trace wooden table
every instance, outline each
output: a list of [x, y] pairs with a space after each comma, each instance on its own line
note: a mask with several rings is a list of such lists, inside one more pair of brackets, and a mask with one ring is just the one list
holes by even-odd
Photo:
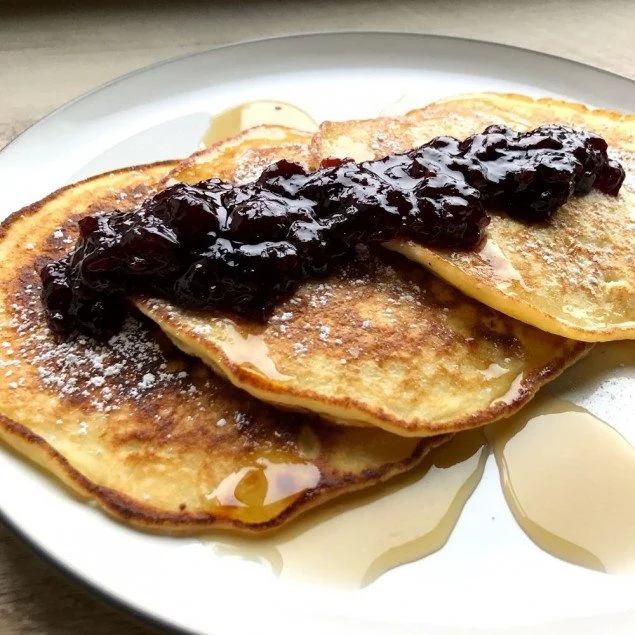
[[[0, 148], [41, 116], [68, 100], [112, 78], [156, 61], [234, 41], [302, 32], [336, 30], [390, 30], [445, 34], [501, 42], [567, 57], [635, 78], [635, 46], [633, 35], [635, 4], [632, 0], [536, 0], [517, 2], [510, 0], [391, 0], [380, 1], [342, 0], [323, 2], [282, 1], [175, 2], [166, 5], [156, 0], [48, 3], [25, 9], [23, 0], [13, 0], [0, 5]], [[35, 555], [6, 529], [0, 526], [0, 633], [116, 633], [124, 635], [155, 632], [149, 628], [105, 605], [64, 578], [55, 568]]]

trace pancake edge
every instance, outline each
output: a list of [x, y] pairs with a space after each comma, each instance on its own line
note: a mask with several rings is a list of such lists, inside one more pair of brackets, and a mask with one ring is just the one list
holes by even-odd
[[[200, 158], [215, 151], [222, 146], [226, 146], [230, 148], [237, 147], [244, 141], [250, 139], [256, 131], [274, 129], [286, 131], [298, 135], [306, 135], [310, 137], [309, 141], [313, 138], [314, 133], [307, 131], [280, 125], [261, 124], [246, 129], [231, 138], [222, 139], [209, 146], [199, 149], [184, 159], [175, 161], [173, 166], [158, 184], [161, 189], [180, 182], [172, 176], [174, 172], [178, 167], [180, 172], [189, 168], [198, 163]], [[204, 164], [205, 160], [199, 163]]]
[[592, 329], [585, 329], [571, 324], [559, 318], [538, 309], [517, 297], [512, 299], [497, 289], [483, 285], [437, 252], [429, 249], [410, 240], [394, 240], [383, 244], [387, 249], [401, 254], [417, 264], [424, 267], [466, 295], [506, 315], [540, 330], [570, 339], [590, 343], [635, 339], [635, 320]]
[[470, 99], [496, 98], [513, 99], [527, 103], [536, 103], [546, 105], [566, 107], [581, 112], [594, 114], [598, 116], [602, 116], [612, 120], [622, 120], [635, 122], [635, 114], [628, 112], [624, 112], [602, 108], [595, 108], [580, 102], [546, 96], [535, 98], [525, 94], [488, 91], [483, 92], [465, 93], [438, 99], [424, 106], [410, 110], [402, 116], [408, 118], [423, 110], [428, 106], [443, 103], [449, 103], [456, 101]]
[[[48, 478], [54, 477], [79, 499], [97, 505], [111, 517], [127, 525], [146, 532], [173, 535], [194, 535], [216, 530], [230, 530], [246, 535], [261, 535], [274, 531], [296, 517], [343, 494], [347, 494], [370, 488], [416, 467], [433, 448], [449, 440], [452, 435], [444, 435], [432, 440], [422, 439], [411, 454], [404, 459], [372, 470], [368, 470], [355, 477], [351, 477], [337, 488], [329, 489], [330, 481], [321, 481], [319, 488], [304, 491], [278, 516], [267, 521], [249, 524], [243, 521], [218, 518], [206, 513], [193, 513], [188, 511], [170, 512], [161, 511], [108, 487], [99, 485], [86, 477], [47, 441], [24, 425], [0, 413], [0, 443], [16, 454], [26, 459]], [[166, 170], [179, 164], [178, 160], [164, 161], [121, 168], [90, 177], [58, 189], [40, 200], [10, 214], [0, 224], [0, 239], [4, 239], [9, 229], [17, 222], [26, 217], [33, 216], [47, 204], [77, 185], [90, 183], [106, 176], [136, 171], [141, 172], [165, 166]]]
[[437, 435], [456, 432], [485, 425], [515, 413], [536, 394], [539, 388], [559, 375], [591, 349], [593, 344], [571, 340], [571, 350], [566, 350], [563, 355], [552, 360], [549, 365], [524, 377], [518, 394], [512, 402], [498, 404], [488, 409], [478, 411], [463, 419], [435, 422], [414, 420], [408, 423], [391, 415], [380, 409], [364, 407], [350, 398], [323, 397], [308, 389], [290, 389], [283, 381], [276, 381], [247, 366], [234, 363], [222, 349], [203, 337], [190, 331], [185, 338], [179, 330], [178, 319], [173, 318], [167, 310], [152, 308], [153, 300], [146, 298], [135, 298], [134, 303], [141, 312], [157, 323], [174, 344], [187, 354], [197, 356], [208, 366], [235, 385], [261, 400], [288, 409], [313, 412], [330, 420], [355, 425], [369, 425], [381, 428], [388, 432], [402, 436], [427, 438]]

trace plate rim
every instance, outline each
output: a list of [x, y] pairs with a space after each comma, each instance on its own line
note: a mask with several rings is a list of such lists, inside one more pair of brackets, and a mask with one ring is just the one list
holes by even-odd
[[[590, 64], [555, 54], [515, 45], [483, 39], [441, 34], [407, 31], [361, 29], [357, 30], [343, 29], [328, 29], [245, 39], [207, 47], [201, 50], [185, 53], [159, 60], [114, 77], [68, 100], [33, 122], [0, 149], [0, 156], [25, 135], [65, 110], [121, 82], [173, 63], [207, 55], [216, 51], [237, 48], [249, 45], [325, 37], [368, 36], [383, 36], [464, 43], [489, 48], [513, 50], [519, 53], [555, 61], [624, 81], [625, 80], [635, 88], [635, 77], [631, 77]], [[170, 633], [196, 633], [170, 620], [137, 606], [126, 598], [101, 587], [98, 581], [86, 578], [70, 565], [55, 557], [11, 519], [0, 506], [0, 521], [17, 539], [37, 556], [52, 566], [72, 583], [109, 607], [142, 624], [160, 628]], [[13, 451], [1, 443], [2, 450], [23, 458], [20, 454]]]
[[105, 89], [120, 82], [172, 63], [209, 54], [214, 51], [223, 50], [254, 44], [269, 42], [328, 36], [370, 36], [383, 35], [397, 37], [410, 37], [428, 39], [458, 41], [466, 43], [513, 50], [548, 59], [555, 60], [630, 82], [635, 88], [635, 79], [594, 65], [551, 53], [544, 52], [529, 48], [483, 39], [441, 34], [421, 33], [410, 31], [372, 30], [344, 30], [332, 30], [312, 31], [259, 38], [250, 38], [209, 47], [199, 51], [190, 52], [156, 61], [115, 77], [92, 88], [65, 102], [32, 123], [0, 149], [0, 155], [28, 132], [64, 110]]
[[[149, 626], [162, 629], [166, 632], [188, 635], [195, 633], [143, 610], [136, 606], [98, 586], [98, 584], [87, 579], [69, 566], [55, 557], [42, 546], [25, 534], [17, 524], [0, 508], [0, 524], [10, 532], [20, 543], [24, 547], [47, 564], [53, 567], [54, 571], [63, 576], [70, 584], [86, 593], [92, 598], [100, 602], [110, 609], [119, 613], [124, 617], [143, 626]], [[5, 444], [0, 444], [3, 449]]]

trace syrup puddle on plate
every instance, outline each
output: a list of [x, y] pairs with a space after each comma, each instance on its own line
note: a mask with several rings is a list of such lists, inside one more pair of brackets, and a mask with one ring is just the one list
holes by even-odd
[[[446, 543], [466, 503], [480, 481], [491, 445], [495, 456], [505, 497], [517, 522], [533, 542], [555, 557], [592, 569], [614, 573], [635, 572], [635, 449], [613, 428], [580, 407], [565, 401], [541, 396], [512, 417], [486, 427], [487, 443], [482, 430], [462, 432], [442, 447], [434, 449], [419, 468], [373, 491], [349, 496], [300, 518], [289, 526], [265, 538], [216, 537], [211, 544], [217, 552], [267, 563], [280, 577], [352, 588], [364, 587], [389, 570], [432, 554]], [[213, 117], [201, 142], [205, 148], [259, 124], [280, 125], [311, 131], [317, 130], [317, 123], [303, 110], [283, 102], [264, 100], [240, 104]], [[230, 331], [227, 344], [241, 361], [275, 379], [288, 379], [277, 371], [263, 342], [251, 334], [244, 338], [237, 328]], [[525, 280], [494, 241], [487, 240], [479, 253], [503, 288], [515, 282], [527, 291]], [[247, 468], [227, 479], [213, 495], [221, 503], [245, 507], [246, 497], [238, 491], [255, 468]], [[614, 366], [603, 358], [598, 371], [591, 355], [569, 373], [580, 381], [582, 366], [601, 372]], [[279, 492], [269, 497], [267, 477], [259, 499], [251, 501], [256, 505], [285, 496]], [[522, 374], [515, 379], [507, 394], [496, 401], [510, 401], [522, 387]], [[299, 480], [309, 486], [315, 475], [307, 463]], [[494, 376], [506, 369], [490, 368], [486, 371]], [[269, 465], [257, 472], [264, 475]]]
[[203, 147], [210, 147], [216, 143], [235, 136], [252, 127], [260, 125], [277, 125], [310, 132], [317, 131], [318, 126], [311, 116], [296, 106], [285, 102], [270, 100], [256, 100], [237, 105], [213, 116], [210, 120], [209, 126], [202, 138], [201, 143]]
[[635, 573], [635, 449], [613, 428], [587, 411], [567, 401], [539, 397], [510, 419], [488, 426], [486, 434], [494, 452], [505, 497], [514, 517], [527, 535], [542, 549], [559, 558], [588, 568], [611, 573]]
[[440, 549], [447, 541], [465, 505], [481, 478], [489, 449], [481, 430], [459, 433], [451, 441], [436, 449], [412, 473], [396, 479], [377, 491], [350, 496], [323, 509], [312, 512], [294, 522], [290, 526], [264, 538], [241, 538], [221, 536], [213, 540], [213, 549], [222, 554], [234, 555], [268, 564], [282, 578], [322, 583], [342, 588], [358, 588], [367, 585], [387, 571], [399, 565], [419, 559]]

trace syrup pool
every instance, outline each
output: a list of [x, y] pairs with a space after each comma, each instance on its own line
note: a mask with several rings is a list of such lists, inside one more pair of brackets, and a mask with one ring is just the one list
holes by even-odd
[[214, 539], [213, 548], [218, 552], [267, 563], [280, 577], [347, 588], [364, 587], [387, 571], [399, 565], [417, 560], [438, 550], [446, 543], [467, 501], [481, 479], [488, 452], [485, 438], [480, 430], [459, 433], [449, 442], [433, 450], [413, 472], [369, 493], [359, 494], [310, 513], [270, 536], [263, 538], [243, 538], [220, 536]]

